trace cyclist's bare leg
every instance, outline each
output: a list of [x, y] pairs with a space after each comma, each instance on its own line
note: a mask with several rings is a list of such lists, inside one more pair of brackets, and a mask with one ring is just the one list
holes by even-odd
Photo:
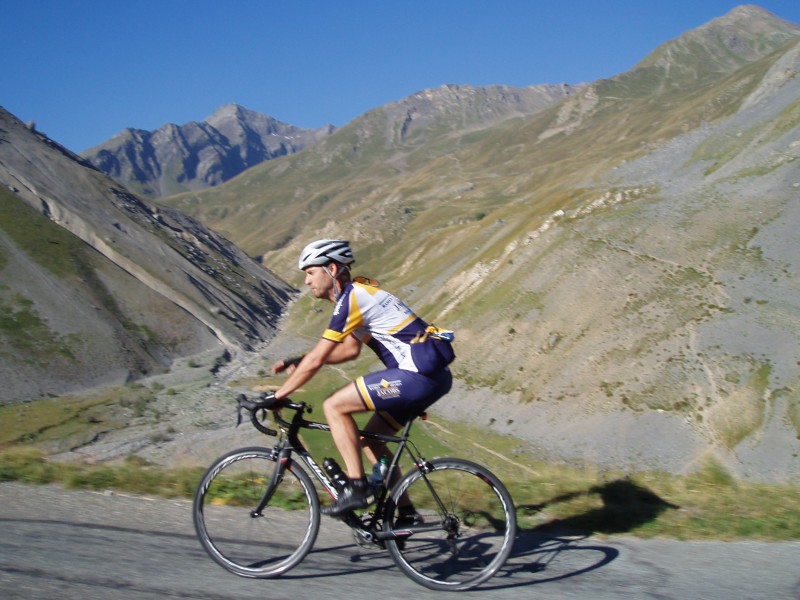
[[[364, 452], [372, 464], [375, 464], [381, 456], [386, 456], [391, 461], [394, 455], [388, 448], [385, 442], [378, 440], [367, 438], [362, 438], [362, 443], [364, 447]], [[364, 430], [385, 435], [395, 435], [398, 430], [385, 421], [381, 416], [376, 413], [370, 419]], [[392, 474], [391, 480], [387, 483], [389, 487], [394, 486], [403, 474], [398, 466]], [[412, 503], [405, 492], [398, 501], [398, 506], [405, 507]]]
[[352, 479], [359, 479], [364, 477], [364, 469], [361, 454], [361, 446], [359, 438], [357, 425], [352, 415], [366, 410], [354, 384], [349, 384], [335, 392], [323, 402], [323, 410], [330, 428], [334, 442], [341, 455], [346, 467], [347, 475]]
[[[365, 454], [371, 463], [375, 464], [381, 456], [386, 456], [391, 460], [393, 454], [388, 448], [385, 442], [378, 440], [366, 438], [362, 438], [361, 442], [363, 445]], [[385, 435], [393, 435], [398, 431], [377, 414], [373, 414], [366, 426], [364, 430]]]

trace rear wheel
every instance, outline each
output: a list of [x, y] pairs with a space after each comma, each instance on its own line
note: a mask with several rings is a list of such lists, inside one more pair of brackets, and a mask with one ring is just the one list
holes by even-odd
[[[212, 558], [230, 572], [246, 577], [263, 578], [276, 577], [297, 565], [311, 550], [319, 529], [320, 514], [318, 496], [311, 480], [306, 472], [292, 463], [288, 464], [280, 482], [270, 489], [277, 464], [272, 450], [264, 448], [243, 448], [226, 454], [212, 464], [203, 476], [194, 497], [193, 512], [195, 528], [202, 545]], [[254, 514], [255, 509], [269, 489], [269, 500], [260, 514]]]
[[[394, 531], [394, 537], [387, 540], [386, 545], [397, 565], [412, 579], [426, 587], [439, 590], [463, 590], [475, 587], [495, 574], [510, 556], [516, 535], [516, 516], [512, 499], [502, 482], [484, 467], [462, 459], [434, 459], [427, 464], [427, 473], [417, 470], [408, 473], [393, 489], [384, 522], [384, 531]], [[405, 491], [415, 508], [413, 513], [396, 505]]]

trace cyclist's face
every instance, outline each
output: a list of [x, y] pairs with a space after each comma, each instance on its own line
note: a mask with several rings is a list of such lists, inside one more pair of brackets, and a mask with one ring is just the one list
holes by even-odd
[[333, 281], [330, 275], [326, 272], [324, 268], [319, 266], [313, 266], [305, 268], [305, 283], [310, 289], [316, 298], [323, 298], [328, 299], [332, 298]]

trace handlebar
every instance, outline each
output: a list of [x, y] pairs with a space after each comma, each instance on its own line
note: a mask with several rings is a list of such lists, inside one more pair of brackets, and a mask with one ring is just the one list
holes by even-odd
[[272, 436], [277, 436], [277, 431], [264, 426], [259, 419], [257, 414], [259, 410], [264, 411], [272, 411], [277, 421], [283, 426], [289, 426], [289, 423], [285, 421], [281, 418], [279, 413], [280, 409], [285, 408], [291, 409], [303, 413], [311, 413], [313, 408], [304, 402], [298, 403], [293, 402], [288, 398], [281, 400], [276, 399], [273, 393], [267, 392], [262, 394], [256, 399], [249, 398], [243, 394], [237, 395], [237, 427], [241, 422], [241, 410], [244, 409], [250, 413], [250, 419], [255, 428], [262, 433]]
[[[305, 428], [317, 430], [330, 431], [330, 425], [313, 421], [306, 421], [302, 414], [313, 413], [313, 407], [304, 402], [296, 403], [287, 398], [280, 400], [276, 399], [272, 392], [266, 392], [253, 399], [249, 398], [243, 394], [237, 395], [237, 426], [241, 424], [242, 418], [241, 411], [243, 409], [249, 412], [250, 420], [255, 428], [266, 435], [277, 436], [278, 432], [263, 425], [258, 415], [258, 411], [262, 411], [262, 415], [267, 411], [271, 411], [277, 423], [284, 432], [288, 431], [290, 437], [297, 434], [298, 429]], [[361, 429], [357, 430], [362, 437], [380, 440], [384, 442], [398, 443], [408, 438], [410, 427], [416, 417], [427, 421], [427, 413], [423, 412], [408, 420], [400, 435], [387, 435]], [[285, 408], [296, 412], [290, 423], [281, 416], [281, 411]]]

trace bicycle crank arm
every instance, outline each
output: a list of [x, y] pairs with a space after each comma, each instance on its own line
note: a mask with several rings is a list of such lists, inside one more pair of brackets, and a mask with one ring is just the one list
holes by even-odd
[[379, 531], [374, 533], [375, 539], [382, 541], [389, 539], [407, 538], [415, 534], [429, 532], [440, 531], [444, 530], [441, 524], [431, 524], [429, 525], [419, 525], [412, 527], [400, 528], [389, 531]]

